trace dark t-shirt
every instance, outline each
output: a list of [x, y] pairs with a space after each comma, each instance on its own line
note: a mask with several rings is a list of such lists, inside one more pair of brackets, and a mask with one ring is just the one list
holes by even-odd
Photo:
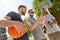
[[[20, 15], [15, 12], [11, 11], [13, 12], [10, 12], [6, 15], [12, 18], [10, 19], [13, 21], [19, 21], [23, 23], [23, 22]], [[15, 39], [16, 40], [28, 40], [28, 34], [26, 32], [23, 36], [23, 37]]]
[[18, 21], [23, 22], [20, 15], [15, 12], [10, 12], [6, 15], [12, 18], [10, 19], [13, 21]]

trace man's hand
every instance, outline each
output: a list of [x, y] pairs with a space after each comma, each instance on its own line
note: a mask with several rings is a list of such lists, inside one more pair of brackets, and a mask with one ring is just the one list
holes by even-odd
[[47, 3], [44, 7], [45, 10], [48, 10], [48, 6]]
[[52, 22], [48, 22], [48, 23], [52, 28], [53, 23]]
[[57, 23], [56, 19], [53, 20], [52, 18], [53, 22], [53, 24], [57, 24]]
[[15, 21], [13, 25], [15, 27], [19, 34], [21, 33], [19, 32], [25, 33], [26, 31], [23, 23], [18, 21]]

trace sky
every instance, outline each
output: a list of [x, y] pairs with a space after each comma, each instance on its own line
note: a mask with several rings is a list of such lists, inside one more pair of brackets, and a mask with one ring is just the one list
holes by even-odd
[[[0, 19], [1, 19], [7, 15], [9, 13], [7, 12], [13, 11], [18, 12], [17, 8], [18, 8], [19, 5], [25, 5], [27, 8], [27, 10], [30, 9], [34, 8], [32, 6], [32, 1], [34, 0], [0, 0]], [[28, 15], [27, 13], [26, 15]]]

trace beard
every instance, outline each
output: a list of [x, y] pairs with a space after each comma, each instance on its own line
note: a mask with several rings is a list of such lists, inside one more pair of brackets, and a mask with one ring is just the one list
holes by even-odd
[[22, 11], [22, 15], [25, 15], [24, 11], [23, 13]]
[[30, 17], [33, 17], [31, 14]]

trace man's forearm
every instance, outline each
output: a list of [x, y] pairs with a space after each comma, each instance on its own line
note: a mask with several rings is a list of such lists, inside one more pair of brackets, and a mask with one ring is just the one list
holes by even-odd
[[9, 21], [1, 20], [0, 21], [0, 26], [8, 27], [12, 26], [13, 23]]
[[32, 31], [38, 26], [38, 22], [37, 24], [33, 25], [30, 27], [31, 31]]
[[57, 21], [55, 20], [52, 21], [54, 22], [48, 22], [48, 24], [52, 25], [53, 24], [57, 24]]
[[57, 21], [55, 20], [53, 20], [53, 24], [57, 24]]

